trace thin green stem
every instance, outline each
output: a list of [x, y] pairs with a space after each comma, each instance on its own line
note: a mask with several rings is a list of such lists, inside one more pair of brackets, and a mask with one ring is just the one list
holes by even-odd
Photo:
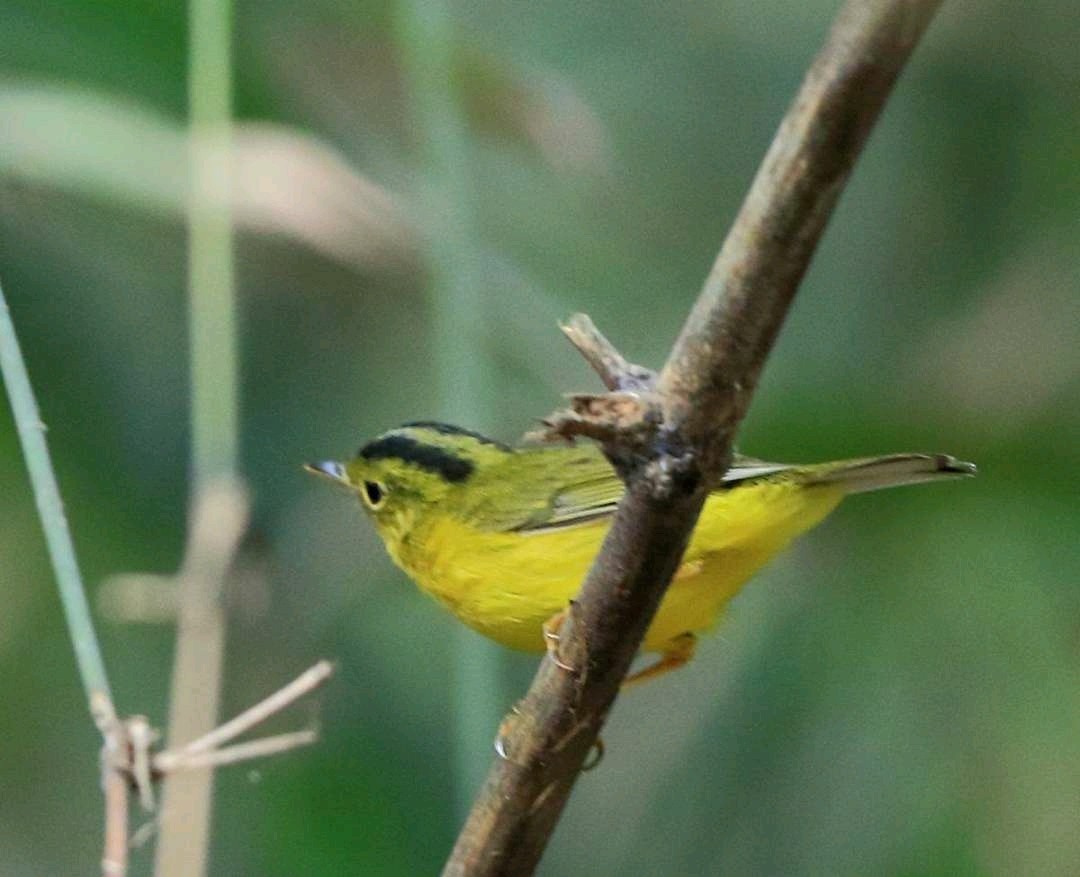
[[[473, 193], [468, 127], [456, 85], [454, 55], [456, 40], [449, 0], [400, 0], [398, 16], [399, 41], [425, 173], [423, 179], [424, 222], [429, 259], [431, 312], [433, 320], [434, 368], [438, 405], [464, 425], [484, 426], [490, 385], [483, 365], [485, 308], [479, 247], [472, 209]], [[489, 762], [493, 737], [505, 706], [501, 676], [502, 657], [498, 647], [462, 626], [454, 644], [453, 711], [457, 798], [461, 813], [466, 813]]]
[[231, 169], [231, 3], [226, 0], [190, 0], [191, 31], [189, 89], [191, 132], [191, 173], [189, 241], [189, 317], [193, 477], [197, 489], [210, 479], [233, 476], [236, 469], [238, 437], [238, 385], [232, 220], [230, 207]]
[[56, 579], [83, 686], [89, 702], [94, 703], [104, 698], [111, 703], [111, 695], [104, 663], [96, 636], [67, 520], [44, 434], [45, 426], [41, 419], [6, 301], [0, 287], [0, 368], [11, 404], [18, 434], [31, 479], [34, 494]]

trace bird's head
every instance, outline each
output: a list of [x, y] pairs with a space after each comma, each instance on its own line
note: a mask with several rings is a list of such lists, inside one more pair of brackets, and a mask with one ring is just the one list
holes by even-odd
[[510, 448], [472, 431], [436, 422], [412, 422], [382, 434], [361, 447], [349, 462], [324, 461], [304, 465], [307, 471], [329, 479], [356, 494], [384, 537], [401, 536], [413, 526], [419, 516], [438, 508], [442, 502], [467, 486], [478, 470], [495, 459], [511, 452]]

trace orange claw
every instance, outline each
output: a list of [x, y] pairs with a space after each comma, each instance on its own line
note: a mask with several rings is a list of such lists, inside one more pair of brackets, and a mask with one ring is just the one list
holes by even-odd
[[660, 657], [657, 661], [629, 676], [622, 682], [622, 687], [626, 688], [644, 681], [658, 677], [683, 666], [691, 659], [695, 651], [697, 638], [693, 633], [687, 632], [674, 638], [667, 643]]

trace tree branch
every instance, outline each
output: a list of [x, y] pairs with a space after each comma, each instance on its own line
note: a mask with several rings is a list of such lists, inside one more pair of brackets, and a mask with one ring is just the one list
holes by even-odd
[[583, 314], [575, 314], [559, 328], [597, 373], [609, 391], [632, 391], [652, 387], [656, 376], [651, 370], [628, 362], [595, 325], [589, 317]]
[[[710, 486], [722, 476], [730, 460], [732, 442], [784, 317], [849, 173], [903, 65], [940, 4], [938, 0], [848, 0], [779, 129], [692, 312], [656, 382], [627, 393], [615, 375], [626, 362], [597, 332], [568, 333], [609, 387], [625, 392], [575, 399], [572, 411], [555, 417], [552, 429], [558, 435], [585, 434], [597, 437], [629, 486], [609, 533], [560, 632], [560, 660], [578, 670], [571, 674], [545, 659], [526, 697], [500, 729], [500, 752], [443, 872], [447, 875], [532, 874], [680, 559]], [[639, 408], [627, 421], [627, 402], [632, 398]], [[604, 399], [621, 401], [614, 412]]]

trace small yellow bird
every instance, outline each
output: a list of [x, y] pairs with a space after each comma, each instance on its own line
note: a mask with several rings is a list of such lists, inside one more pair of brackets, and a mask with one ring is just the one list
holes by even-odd
[[[330, 478], [358, 495], [395, 563], [464, 623], [508, 647], [536, 652], [545, 650], [545, 626], [568, 606], [599, 548], [625, 487], [599, 449], [592, 444], [510, 447], [468, 430], [436, 422], [411, 422], [366, 443], [352, 461], [307, 464], [308, 471]], [[899, 454], [802, 466], [737, 457], [722, 483], [707, 499], [682, 562], [645, 637], [642, 649], [660, 654], [657, 662], [631, 677], [634, 682], [683, 665], [692, 657], [697, 635], [714, 626], [724, 606], [759, 568], [797, 536], [820, 522], [846, 495], [899, 485], [973, 475], [976, 467], [946, 455]]]

